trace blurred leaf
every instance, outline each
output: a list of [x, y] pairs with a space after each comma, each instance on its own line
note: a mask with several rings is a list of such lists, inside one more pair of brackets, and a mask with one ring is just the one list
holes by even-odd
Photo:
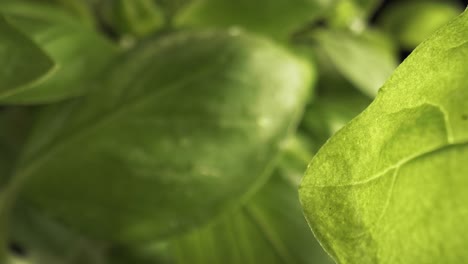
[[16, 163], [16, 161], [29, 133], [29, 129], [32, 123], [33, 118], [29, 109], [13, 107], [11, 108], [4, 108], [0, 109], [0, 262], [2, 263], [6, 262], [9, 254], [7, 247], [8, 243], [7, 239], [9, 231], [9, 226], [7, 225], [10, 215], [11, 202], [13, 202], [12, 195], [15, 191], [14, 186], [12, 188], [12, 172]]
[[136, 249], [134, 248], [119, 247], [115, 247], [111, 249], [108, 255], [108, 262], [114, 264], [175, 264], [175, 263], [171, 256], [169, 256], [168, 246], [166, 242], [162, 242], [158, 243], [147, 243]]
[[40, 78], [48, 74], [52, 69], [54, 65], [52, 60], [33, 42], [24, 35], [7, 23], [4, 18], [0, 15], [0, 62], [3, 66], [0, 72], [0, 97], [16, 92], [23, 86], [36, 81]]
[[10, 256], [6, 262], [6, 264], [34, 264], [30, 262], [29, 261], [22, 258], [21, 258], [14, 256]]
[[64, 226], [42, 212], [31, 207], [21, 201], [18, 201], [11, 215], [10, 238], [10, 242], [14, 243], [22, 247], [26, 252], [26, 259], [33, 264], [79, 264], [83, 263], [90, 264], [99, 264], [103, 262], [92, 261], [99, 256], [99, 252], [104, 257], [104, 251], [100, 252], [99, 244], [69, 230]]
[[334, 28], [346, 28], [359, 33], [363, 31], [367, 26], [369, 17], [371, 16], [377, 7], [381, 4], [382, 0], [339, 0], [330, 13], [328, 20], [329, 24]]
[[34, 118], [31, 109], [20, 107], [10, 107], [8, 108], [0, 109], [0, 189], [2, 189], [8, 180], [17, 158], [28, 136]]
[[[248, 203], [239, 210], [232, 213], [225, 214], [214, 223], [206, 227], [191, 233], [170, 245], [176, 258], [175, 263], [180, 264], [191, 263], [196, 264], [215, 263], [236, 264], [240, 263], [251, 264], [263, 263], [276, 264], [290, 263], [299, 264], [333, 263], [317, 242], [310, 232], [307, 224], [304, 219], [297, 195], [297, 186], [288, 179], [276, 174]], [[297, 174], [301, 175], [305, 168], [304, 163]], [[297, 183], [300, 178], [296, 178]]]
[[28, 179], [24, 193], [25, 199], [77, 230], [95, 237], [126, 243], [166, 237], [207, 221], [220, 212], [238, 204], [248, 193], [263, 184], [273, 165], [281, 144], [297, 122], [306, 101], [313, 76], [309, 64], [268, 41], [236, 31], [224, 32], [179, 33], [157, 40], [150, 40], [121, 57], [97, 89], [81, 100], [67, 103], [67, 107], [55, 106], [40, 120], [16, 176]]
[[304, 173], [305, 168], [316, 152], [314, 148], [315, 138], [310, 138], [307, 134], [302, 131], [297, 131], [295, 135], [290, 137], [285, 144], [279, 164], [276, 169], [278, 174], [282, 177], [288, 180], [296, 185], [298, 185]]
[[[84, 24], [90, 27], [95, 26], [96, 21], [92, 10], [89, 2], [93, 2], [90, 0], [44, 0], [42, 1], [57, 5], [60, 8], [64, 10], [69, 12], [69, 14], [74, 16], [75, 18], [79, 20]], [[33, 2], [38, 0], [30, 0]], [[17, 1], [19, 0], [14, 0]]]
[[17, 263], [21, 262], [22, 259], [10, 258], [10, 253], [8, 249], [10, 228], [8, 224], [10, 217], [10, 212], [15, 199], [16, 190], [17, 185], [14, 182], [13, 172], [20, 152], [29, 134], [29, 130], [31, 126], [33, 118], [31, 111], [27, 108], [12, 107], [10, 108], [4, 108], [0, 109], [0, 263], [10, 262]]
[[78, 22], [79, 23], [74, 16], [71, 16], [69, 12], [64, 11], [64, 9], [45, 3], [47, 0], [42, 1], [40, 0], [2, 0], [0, 3], [0, 10], [6, 14], [4, 15], [9, 15], [13, 14], [25, 17], [35, 18], [39, 20], [46, 21], [64, 22], [73, 24]]
[[181, 15], [178, 20], [180, 24], [185, 26], [208, 27], [221, 27], [238, 26], [257, 33], [265, 34], [282, 39], [286, 38], [295, 31], [306, 24], [316, 20], [325, 16], [325, 12], [336, 0], [278, 0], [262, 1], [240, 0], [236, 1], [226, 0], [199, 0], [190, 5]]
[[[92, 8], [91, 3], [97, 1], [104, 1], [102, 0], [1, 0], [1, 5], [6, 3], [11, 4], [22, 6], [23, 7], [19, 7], [24, 10], [29, 9], [33, 12], [34, 7], [41, 6], [46, 6], [56, 10], [60, 12], [66, 19], [71, 17], [86, 26], [90, 28], [94, 27], [96, 23]], [[49, 12], [42, 14], [45, 16], [52, 16]], [[34, 13], [40, 13], [44, 10], [38, 10]]]
[[371, 102], [371, 100], [365, 96], [355, 91], [349, 91], [336, 94], [329, 94], [319, 95], [311, 106], [308, 107], [302, 122], [302, 127], [308, 136], [314, 140], [315, 145], [312, 149], [316, 151], [334, 134], [365, 109]]
[[116, 48], [96, 33], [84, 27], [60, 11], [40, 5], [25, 5], [8, 3], [0, 5], [0, 9], [8, 16], [8, 21], [33, 39], [58, 65], [58, 69], [49, 78], [3, 96], [0, 101], [4, 103], [19, 103], [23, 104], [52, 102], [82, 95], [92, 86], [88, 81], [101, 71], [104, 66], [116, 55]]
[[155, 1], [164, 11], [168, 20], [169, 20], [169, 23], [172, 23], [174, 18], [187, 7], [192, 3], [201, 0], [155, 0]]
[[144, 36], [155, 32], [165, 24], [165, 15], [160, 7], [156, 5], [154, 0], [117, 0], [112, 2], [116, 25], [120, 32], [121, 32], [138, 36]]
[[333, 263], [317, 242], [304, 219], [297, 195], [297, 185], [306, 167], [308, 160], [312, 155], [302, 138], [292, 137], [288, 142], [285, 155], [281, 161], [274, 175], [265, 186], [260, 189], [245, 205], [232, 211], [226, 212], [211, 223], [178, 238], [172, 240], [165, 244], [149, 244], [138, 250], [139, 258], [118, 262], [122, 255], [117, 253], [115, 262], [120, 264], [141, 263], [155, 264], [160, 263], [187, 264], [210, 263], [236, 264], [241, 263], [249, 264], [266, 263], [273, 264], [280, 263], [303, 264], [307, 263], [318, 264]]
[[427, 38], [439, 28], [458, 15], [464, 10], [461, 7], [452, 2], [423, 1], [425, 2], [404, 2], [393, 4], [387, 9], [385, 9], [382, 15], [379, 19], [379, 24], [396, 39], [403, 48], [410, 50], [414, 48]]
[[319, 49], [326, 54], [339, 72], [365, 94], [373, 98], [380, 87], [391, 74], [398, 64], [396, 53], [391, 41], [384, 35], [376, 31], [366, 31], [361, 34], [356, 34], [342, 30], [318, 30], [313, 33], [313, 37], [318, 43]]
[[468, 199], [466, 190], [468, 170], [466, 163], [468, 156], [468, 90], [466, 84], [468, 80], [468, 13], [464, 13], [444, 27], [417, 48], [401, 65], [383, 87], [376, 99], [364, 112], [331, 138], [313, 159], [300, 188], [300, 197], [309, 223], [322, 244], [338, 263], [465, 263], [468, 259], [466, 248], [468, 236], [465, 230], [468, 215], [465, 204]]
[[300, 128], [305, 134], [312, 145], [310, 149], [316, 152], [330, 137], [361, 112], [370, 104], [372, 100], [361, 92], [349, 81], [342, 75], [319, 46], [315, 46], [311, 51], [318, 71], [317, 94], [312, 102], [307, 106]]

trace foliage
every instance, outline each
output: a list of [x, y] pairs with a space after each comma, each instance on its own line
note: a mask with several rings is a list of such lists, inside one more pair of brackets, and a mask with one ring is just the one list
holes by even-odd
[[[285, 264], [370, 263], [464, 263], [468, 258], [463, 249], [468, 243], [463, 227], [468, 217], [463, 205], [468, 199], [464, 193], [468, 132], [468, 93], [466, 89], [468, 17], [458, 5], [448, 1], [308, 0], [231, 1], [219, 0], [4, 0], [0, 1], [0, 163], [0, 264], [117, 264], [260, 263]], [[399, 52], [416, 48], [412, 55], [400, 65]]]
[[419, 46], [400, 66], [382, 88], [378, 96], [368, 108], [327, 142], [312, 161], [301, 186], [301, 199], [308, 219], [317, 236], [331, 255], [340, 263], [461, 263], [468, 257], [462, 248], [468, 240], [463, 231], [462, 223], [467, 219], [466, 210], [462, 202], [468, 198], [463, 190], [468, 171], [463, 161], [468, 157], [467, 145], [468, 133], [467, 111], [468, 93], [466, 88], [468, 63], [466, 59], [468, 32], [468, 13], [463, 13]]

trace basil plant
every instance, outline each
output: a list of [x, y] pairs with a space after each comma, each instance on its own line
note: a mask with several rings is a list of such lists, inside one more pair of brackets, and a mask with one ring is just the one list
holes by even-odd
[[464, 1], [370, 0], [269, 0], [265, 1], [191, 0], [1, 0], [0, 5], [0, 215], [0, 263], [11, 264], [347, 264], [467, 263], [468, 181], [468, 14], [463, 11]]

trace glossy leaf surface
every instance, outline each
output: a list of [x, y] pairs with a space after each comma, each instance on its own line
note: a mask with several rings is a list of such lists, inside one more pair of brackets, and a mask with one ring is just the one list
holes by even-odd
[[206, 221], [221, 211], [237, 204], [248, 193], [263, 183], [283, 141], [295, 125], [303, 109], [311, 85], [312, 73], [308, 64], [266, 40], [250, 36], [238, 31], [224, 32], [179, 33], [159, 40], [150, 40], [121, 57], [115, 68], [111, 69], [99, 89], [65, 108], [58, 106], [52, 107], [39, 123], [17, 174], [29, 180], [24, 193], [25, 198], [76, 229], [92, 236], [126, 242], [166, 237]]

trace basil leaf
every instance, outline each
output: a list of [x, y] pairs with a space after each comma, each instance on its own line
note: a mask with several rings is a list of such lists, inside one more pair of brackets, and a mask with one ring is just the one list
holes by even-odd
[[195, 263], [272, 263], [293, 263], [297, 264], [310, 263], [332, 263], [331, 260], [318, 244], [313, 235], [309, 232], [298, 201], [296, 189], [311, 154], [309, 149], [305, 146], [309, 144], [301, 137], [294, 136], [289, 139], [283, 156], [272, 178], [243, 206], [232, 211], [226, 212], [211, 223], [180, 237], [177, 237], [166, 243], [151, 243], [135, 250], [130, 254], [126, 253], [122, 254], [125, 250], [120, 249], [113, 252], [112, 263], [126, 264], [135, 263], [171, 263], [176, 264]]
[[311, 50], [314, 51], [314, 61], [318, 70], [317, 94], [314, 99], [307, 107], [300, 126], [301, 130], [311, 139], [313, 145], [310, 149], [315, 153], [329, 138], [346, 124], [364, 110], [373, 101], [368, 97], [363, 94], [339, 72], [335, 66], [326, 55], [321, 50], [319, 46]]
[[339, 0], [333, 7], [328, 18], [329, 24], [334, 28], [347, 28], [353, 31], [360, 32], [364, 30], [367, 26], [367, 22], [369, 18], [381, 3], [381, 0]]
[[138, 36], [144, 36], [153, 33], [164, 26], [165, 22], [165, 15], [160, 7], [156, 5], [153, 0], [118, 0], [112, 2], [112, 6], [114, 17], [114, 22], [120, 32], [121, 32]]
[[[7, 103], [18, 103], [23, 104], [55, 102], [84, 94], [91, 86], [88, 81], [98, 74], [102, 69], [116, 53], [115, 47], [96, 33], [56, 10], [37, 5], [37, 9], [44, 11], [38, 15], [36, 9], [31, 10], [20, 5], [4, 4], [0, 8], [8, 17], [8, 21], [21, 30], [35, 41], [56, 63], [60, 67], [48, 79], [0, 97], [0, 102]], [[45, 16], [49, 11], [50, 17]]]
[[7, 23], [4, 18], [0, 15], [0, 62], [3, 66], [0, 72], [0, 96], [4, 96], [8, 94], [16, 91], [16, 89], [29, 83], [37, 81], [40, 78], [48, 74], [52, 69], [54, 65], [52, 60], [36, 45], [24, 35]]
[[33, 117], [31, 109], [18, 107], [0, 108], [0, 262], [2, 263], [6, 262], [6, 259], [9, 252], [7, 252], [7, 233], [10, 231], [6, 224], [10, 218], [10, 210], [12, 202], [14, 202], [14, 197], [15, 187], [11, 185], [13, 181], [12, 172], [20, 151], [23, 147], [27, 137], [28, 137]]
[[379, 24], [397, 40], [404, 49], [413, 49], [439, 28], [451, 20], [463, 11], [456, 3], [448, 2], [426, 1], [424, 2], [407, 2], [395, 3], [385, 10], [379, 20]]
[[218, 32], [180, 33], [154, 41], [148, 41], [121, 57], [98, 86], [102, 87], [66, 108], [56, 105], [40, 120], [16, 174], [19, 178], [28, 178], [23, 197], [75, 229], [91, 236], [119, 241], [123, 243], [165, 237], [202, 223], [227, 208], [237, 205], [244, 196], [263, 183], [274, 163], [281, 144], [294, 126], [303, 109], [311, 83], [312, 74], [310, 65], [268, 41], [236, 31]]
[[92, 27], [97, 24], [97, 19], [95, 16], [94, 11], [92, 3], [101, 1], [86, 0], [82, 1], [66, 0], [46, 0], [45, 3], [56, 5], [59, 9], [63, 9], [75, 18], [85, 25]]
[[312, 161], [300, 188], [300, 197], [307, 217], [315, 233], [328, 252], [340, 263], [461, 263], [468, 260], [465, 245], [468, 241], [464, 226], [468, 218], [465, 205], [468, 199], [465, 188], [467, 182], [468, 168], [465, 162], [468, 157], [468, 104], [467, 76], [468, 64], [468, 13], [463, 14], [438, 31], [414, 51], [385, 84], [375, 101], [360, 115], [328, 141]]
[[[278, 170], [276, 174], [248, 203], [238, 210], [224, 215], [208, 226], [195, 231], [177, 240], [170, 245], [170, 249], [174, 252], [176, 264], [193, 263], [224, 263], [228, 264], [247, 263], [269, 263], [273, 264], [292, 263], [300, 264], [311, 263], [333, 263], [317, 242], [312, 234], [308, 230], [308, 226], [303, 217], [300, 205], [297, 199], [296, 185], [306, 167], [306, 163], [302, 163], [292, 175], [285, 175]], [[291, 164], [283, 164], [289, 172]]]
[[20, 107], [9, 107], [11, 108], [0, 109], [0, 190], [5, 186], [9, 179], [17, 157], [21, 151], [28, 136], [34, 117], [31, 109]]
[[337, 94], [329, 94], [319, 95], [314, 102], [307, 108], [302, 121], [301, 127], [309, 137], [313, 139], [315, 146], [310, 149], [316, 151], [334, 134], [365, 109], [371, 102], [369, 98], [357, 92], [350, 91]]
[[100, 244], [70, 231], [62, 224], [52, 219], [46, 214], [19, 201], [11, 214], [10, 237], [10, 241], [22, 247], [26, 253], [26, 259], [32, 263], [37, 264], [61, 264], [84, 263], [95, 264], [103, 262], [94, 261], [94, 259], [101, 258], [105, 255]]
[[13, 14], [26, 17], [33, 18], [44, 21], [53, 21], [59, 23], [59, 22], [70, 23], [74, 24], [79, 23], [89, 28], [91, 27], [86, 23], [81, 23], [84, 21], [77, 20], [75, 16], [71, 16], [69, 12], [60, 7], [56, 7], [56, 5], [60, 5], [53, 0], [51, 1], [56, 3], [54, 4], [49, 1], [40, 1], [42, 2], [32, 1], [2, 0], [0, 3], [0, 10], [5, 13], [9, 15]]
[[226, 0], [204, 0], [200, 1], [196, 1], [178, 16], [178, 25], [202, 27], [220, 27], [239, 26], [254, 32], [264, 34], [278, 38], [285, 39], [296, 30], [309, 22], [314, 21], [325, 16], [325, 12], [331, 5], [335, 1], [331, 0], [278, 0], [262, 1], [240, 0], [236, 1]]
[[23, 259], [16, 256], [9, 256], [6, 260], [6, 264], [30, 264], [30, 262], [26, 261]]
[[173, 259], [169, 256], [167, 247], [168, 247], [166, 243], [162, 242], [156, 244], [152, 243], [136, 250], [133, 247], [132, 249], [119, 247], [115, 247], [111, 249], [109, 255], [108, 262], [114, 264], [132, 264], [136, 263], [141, 264], [175, 264]]
[[173, 23], [173, 19], [193, 2], [199, 1], [201, 0], [156, 0], [156, 2], [161, 9], [164, 10], [166, 17], [169, 21], [167, 21], [171, 24]]
[[365, 94], [373, 98], [380, 87], [391, 74], [398, 64], [396, 53], [391, 41], [384, 35], [376, 31], [367, 31], [362, 34], [357, 34], [343, 30], [319, 30], [314, 32], [312, 37], [318, 42], [319, 47], [329, 58], [339, 72], [347, 79]]

